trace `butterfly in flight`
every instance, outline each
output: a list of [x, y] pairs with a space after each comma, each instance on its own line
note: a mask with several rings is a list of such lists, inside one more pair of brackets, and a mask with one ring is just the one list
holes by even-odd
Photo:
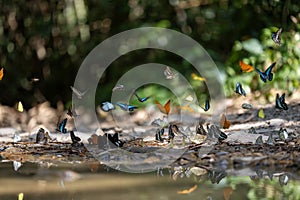
[[165, 70], [164, 71], [164, 75], [166, 79], [171, 80], [169, 79], [174, 79], [175, 78], [177, 74], [171, 70], [169, 66], [166, 66]]
[[67, 122], [67, 118], [66, 118], [59, 123], [58, 124], [57, 129], [56, 130], [60, 132], [65, 134], [66, 132], [67, 134], [67, 129], [65, 127]]
[[241, 83], [239, 82], [236, 83], [236, 87], [235, 91], [236, 93], [241, 95], [246, 96], [245, 90], [243, 89]]
[[71, 86], [70, 87], [73, 92], [77, 97], [78, 99], [82, 99], [82, 98], [85, 94], [87, 91], [82, 92], [75, 88], [76, 87]]
[[273, 73], [271, 72], [276, 63], [275, 61], [274, 63], [273, 63], [267, 68], [265, 72], [263, 72], [256, 68], [255, 69], [259, 74], [262, 81], [266, 83], [267, 80], [272, 81], [273, 77]]
[[170, 99], [163, 105], [165, 106], [160, 105], [162, 104], [160, 103], [156, 100], [155, 101], [156, 106], [158, 107], [161, 112], [168, 115], [170, 111], [170, 103], [171, 103]]
[[281, 45], [281, 41], [280, 37], [282, 30], [282, 28], [278, 29], [276, 32], [272, 32], [271, 37], [272, 35], [272, 39], [276, 44]]
[[279, 96], [278, 92], [276, 95], [275, 108], [282, 109], [280, 110], [284, 109], [282, 110], [288, 110], [287, 104], [285, 102], [285, 93], [284, 93], [280, 96]]
[[116, 105], [118, 105], [122, 110], [127, 111], [131, 111], [129, 112], [135, 111], [133, 110], [139, 108], [136, 106], [130, 105], [123, 103], [117, 102]]
[[197, 75], [198, 74], [192, 73], [191, 76], [193, 80], [203, 81], [207, 80], [205, 78]]
[[4, 75], [4, 68], [1, 68], [0, 73], [0, 79], [1, 81]]
[[103, 111], [108, 112], [111, 110], [114, 110], [115, 108], [115, 107], [112, 103], [108, 102], [102, 102], [102, 106], [101, 107]]
[[205, 106], [203, 107], [200, 106], [205, 112], [209, 110], [210, 108], [210, 103], [208, 99], [205, 101]]
[[141, 96], [140, 98], [136, 92], [134, 92], [134, 94], [138, 100], [138, 101], [143, 102], [147, 101], [150, 97], [151, 96], [141, 98]]
[[242, 72], [252, 72], [254, 69], [254, 67], [243, 62], [244, 61], [239, 61], [240, 68]]
[[125, 90], [125, 86], [121, 84], [117, 84], [112, 90], [113, 92], [117, 90]]
[[76, 137], [73, 131], [70, 131], [70, 135], [72, 142], [72, 144], [75, 144], [79, 142], [80, 141], [82, 140], [77, 136]]

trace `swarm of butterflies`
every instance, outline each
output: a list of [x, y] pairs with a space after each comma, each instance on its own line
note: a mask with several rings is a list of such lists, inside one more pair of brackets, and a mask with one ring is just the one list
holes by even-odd
[[[272, 71], [276, 64], [276, 62], [274, 62], [264, 71], [262, 71], [259, 69], [243, 62], [244, 61], [240, 61], [239, 64], [242, 72], [251, 72], [255, 70], [259, 75], [261, 80], [265, 83], [266, 83], [273, 80], [273, 75]], [[288, 107], [285, 101], [285, 93], [284, 93], [280, 96], [277, 92], [276, 97], [275, 104], [275, 108], [282, 110], [288, 110]], [[272, 39], [276, 44], [281, 45], [281, 41], [280, 36], [282, 31], [282, 27], [275, 32], [272, 33]], [[241, 95], [246, 96], [246, 93], [242, 86], [240, 82], [237, 82], [235, 91], [236, 93]], [[250, 108], [252, 107], [247, 107], [245, 103], [242, 107], [246, 109]]]

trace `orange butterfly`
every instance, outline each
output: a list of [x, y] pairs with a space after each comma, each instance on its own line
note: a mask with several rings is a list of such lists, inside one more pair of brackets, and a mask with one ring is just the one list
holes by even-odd
[[222, 128], [227, 129], [230, 127], [230, 121], [226, 119], [226, 117], [223, 113], [220, 120], [220, 124]]
[[242, 61], [239, 62], [240, 67], [243, 72], [250, 72], [254, 70], [254, 67], [245, 63]]
[[0, 80], [2, 80], [4, 73], [4, 68], [1, 68], [0, 73]]
[[177, 194], [188, 194], [194, 192], [197, 188], [199, 186], [195, 185], [194, 186], [188, 189], [182, 190], [177, 192]]
[[171, 103], [170, 98], [165, 104], [163, 107], [156, 99], [155, 102], [156, 106], [158, 107], [161, 112], [168, 115], [170, 111], [170, 101]]

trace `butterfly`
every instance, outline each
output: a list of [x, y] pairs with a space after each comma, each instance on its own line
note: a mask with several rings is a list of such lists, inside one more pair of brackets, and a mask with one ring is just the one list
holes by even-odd
[[273, 63], [269, 66], [265, 72], [263, 72], [256, 68], [255, 69], [259, 74], [262, 81], [266, 83], [266, 80], [272, 81], [273, 77], [273, 73], [271, 72], [276, 63], [275, 61], [274, 63]]
[[169, 139], [173, 139], [175, 136], [174, 132], [178, 133], [175, 131], [178, 131], [178, 127], [175, 125], [170, 125], [169, 128], [168, 133], [168, 137]]
[[235, 91], [236, 93], [241, 95], [246, 96], [245, 90], [243, 89], [241, 83], [239, 82], [236, 83], [236, 87]]
[[169, 79], [174, 79], [176, 77], [176, 73], [175, 73], [171, 70], [169, 66], [166, 66], [165, 70], [164, 71], [164, 75], [166, 79], [171, 80]]
[[108, 112], [111, 110], [114, 110], [115, 108], [115, 107], [112, 103], [108, 102], [102, 102], [102, 106], [101, 107], [103, 111]]
[[220, 120], [220, 124], [222, 128], [227, 129], [230, 127], [230, 121], [228, 120], [227, 119], [225, 115], [223, 113]]
[[177, 191], [177, 194], [189, 194], [193, 192], [197, 189], [197, 187], [199, 186], [195, 185], [194, 186], [188, 189], [183, 190], [179, 191]]
[[209, 100], [206, 100], [205, 103], [205, 107], [204, 108], [200, 106], [205, 112], [209, 110], [210, 108], [210, 104]]
[[16, 144], [16, 142], [21, 142], [22, 140], [21, 136], [17, 133], [15, 133], [14, 136], [13, 140]]
[[162, 135], [164, 134], [164, 128], [160, 128], [162, 129], [157, 129], [155, 136], [155, 139], [158, 141], [164, 142], [163, 141]]
[[137, 106], [129, 105], [128, 105], [124, 103], [117, 102], [116, 105], [118, 105], [122, 110], [127, 111], [131, 111], [129, 112], [135, 111], [133, 110], [139, 108]]
[[207, 133], [204, 128], [202, 124], [199, 123], [196, 127], [196, 134], [205, 135], [207, 135]]
[[163, 128], [167, 127], [169, 123], [167, 117], [165, 116], [163, 116], [163, 119], [158, 118], [154, 120], [151, 124], [152, 125], [157, 126]]
[[170, 111], [170, 102], [171, 104], [170, 98], [165, 104], [163, 107], [156, 99], [155, 102], [156, 106], [158, 107], [161, 112], [168, 115]]
[[124, 90], [125, 88], [125, 86], [121, 84], [117, 84], [112, 90], [113, 92], [117, 90]]
[[275, 108], [286, 110], [288, 110], [287, 104], [285, 102], [285, 93], [283, 93], [279, 98], [279, 94], [277, 93], [276, 95]]
[[1, 68], [0, 73], [0, 79], [1, 81], [4, 75], [4, 68]]
[[263, 144], [262, 136], [260, 136], [256, 139], [255, 144], [259, 145]]
[[66, 132], [67, 134], [67, 129], [65, 127], [67, 122], [67, 118], [66, 118], [63, 120], [59, 123], [58, 122], [58, 126], [56, 130], [60, 132], [65, 134]]
[[191, 76], [193, 80], [205, 81], [206, 79], [203, 77], [196, 75], [198, 74], [192, 73]]
[[243, 62], [244, 61], [239, 61], [239, 64], [242, 72], [250, 72], [254, 70], [254, 67]]
[[40, 128], [37, 133], [36, 139], [36, 143], [42, 143], [46, 144], [47, 142], [47, 137], [45, 137], [45, 130], [42, 128]]
[[215, 125], [211, 125], [207, 130], [208, 130], [207, 136], [211, 138], [217, 138], [219, 141], [227, 139], [227, 135], [223, 132], [216, 126]]
[[70, 86], [70, 87], [73, 92], [77, 97], [78, 99], [82, 99], [82, 98], [85, 94], [87, 91], [82, 92], [77, 89], [74, 87]]
[[123, 141], [119, 140], [119, 134], [117, 133], [112, 134], [114, 135], [108, 134], [107, 133], [105, 134], [109, 141], [113, 143], [115, 145], [119, 147], [122, 147], [124, 143]]
[[74, 109], [73, 110], [71, 105], [68, 109], [67, 114], [71, 117], [78, 117], [79, 116]]
[[72, 144], [75, 144], [79, 142], [80, 141], [82, 140], [77, 136], [76, 137], [73, 131], [70, 131], [70, 135], [72, 142]]
[[143, 102], [147, 101], [150, 97], [151, 96], [141, 98], [141, 96], [140, 98], [136, 92], [134, 92], [134, 94], [138, 100], [138, 101]]
[[281, 45], [281, 41], [280, 37], [282, 30], [282, 28], [281, 28], [275, 32], [272, 32], [271, 37], [272, 35], [272, 39], [276, 44]]
[[23, 112], [24, 110], [23, 106], [21, 101], [19, 101], [17, 106], [17, 110], [20, 112]]

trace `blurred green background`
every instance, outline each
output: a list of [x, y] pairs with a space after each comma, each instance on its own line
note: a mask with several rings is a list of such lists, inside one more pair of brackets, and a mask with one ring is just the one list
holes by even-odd
[[[299, 85], [300, 69], [299, 65], [300, 51], [300, 5], [298, 1], [262, 0], [238, 0], [234, 1], [220, 0], [173, 0], [165, 1], [143, 0], [120, 0], [116, 1], [108, 0], [73, 0], [51, 1], [40, 0], [36, 1], [20, 0], [8, 1], [2, 0], [0, 10], [0, 61], [5, 70], [3, 79], [0, 83], [0, 103], [11, 106], [22, 100], [24, 108], [29, 108], [48, 99], [54, 107], [59, 100], [65, 104], [71, 103], [72, 93], [69, 87], [73, 84], [77, 71], [83, 60], [93, 48], [107, 38], [123, 31], [144, 26], [163, 27], [179, 31], [191, 37], [200, 43], [209, 53], [216, 63], [224, 78], [227, 96], [232, 96], [236, 81], [240, 81], [248, 91], [259, 91], [267, 97], [271, 87], [280, 88], [291, 94]], [[125, 71], [136, 65], [151, 62], [156, 62], [168, 65], [173, 67], [190, 79], [191, 67], [187, 62], [169, 53], [156, 50], [145, 50], [131, 53], [116, 60], [101, 79], [101, 83], [105, 83], [105, 87], [97, 93], [96, 99], [99, 103], [110, 98], [112, 88], [124, 72], [117, 66], [122, 66]], [[238, 64], [240, 60], [264, 70], [271, 63], [276, 61], [275, 80], [265, 85], [255, 71], [247, 74], [241, 72]], [[283, 30], [281, 47], [271, 40], [271, 33], [277, 31], [281, 26]], [[37, 83], [32, 78], [39, 78]]]

